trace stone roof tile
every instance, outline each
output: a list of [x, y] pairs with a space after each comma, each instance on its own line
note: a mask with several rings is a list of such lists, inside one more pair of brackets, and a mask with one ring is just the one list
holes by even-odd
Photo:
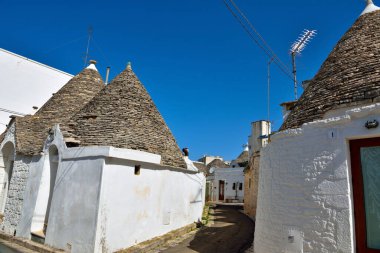
[[28, 115], [21, 118], [17, 117], [15, 121], [16, 137], [16, 149], [18, 153], [29, 155], [39, 154], [42, 150], [44, 142], [48, 135], [48, 131], [53, 125], [63, 123], [67, 121], [87, 103], [105, 86], [99, 73], [95, 70], [86, 68], [73, 78], [56, 93], [33, 115]]
[[148, 93], [140, 81], [130, 67], [128, 67], [121, 73], [82, 109], [72, 119], [69, 125], [70, 129], [65, 126], [65, 137], [69, 137], [77, 139], [81, 146], [90, 146], [94, 145], [99, 146], [112, 146], [118, 148], [125, 148], [144, 151], [161, 155], [162, 159], [161, 164], [177, 167], [187, 168], [181, 152], [172, 134]]

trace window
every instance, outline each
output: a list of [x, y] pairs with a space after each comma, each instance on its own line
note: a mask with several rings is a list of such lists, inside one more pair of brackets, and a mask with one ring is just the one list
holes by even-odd
[[239, 183], [239, 190], [242, 190], [243, 186], [243, 184], [241, 183]]
[[140, 173], [141, 165], [135, 165], [134, 175], [135, 174], [136, 175], [140, 175]]
[[236, 183], [233, 183], [232, 190], [235, 190], [236, 188]]
[[251, 178], [249, 178], [249, 188], [251, 188]]

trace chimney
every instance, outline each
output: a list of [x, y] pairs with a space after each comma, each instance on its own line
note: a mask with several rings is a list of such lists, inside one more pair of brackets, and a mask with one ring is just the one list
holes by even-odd
[[37, 106], [33, 106], [32, 109], [33, 107], [32, 115], [33, 115], [37, 112], [38, 108]]
[[184, 154], [185, 157], [188, 157], [189, 155], [189, 149], [187, 148], [183, 148], [182, 150]]
[[110, 69], [109, 65], [106, 70], [106, 78], [105, 83], [107, 86], [109, 79]]
[[283, 121], [284, 119], [285, 121], [291, 111], [294, 107], [297, 102], [297, 100], [293, 101], [285, 102], [279, 105], [282, 106]]
[[260, 151], [262, 147], [266, 146], [268, 142], [269, 136], [271, 133], [271, 124], [269, 121], [265, 120], [259, 120], [261, 121], [252, 122], [251, 125], [251, 134], [249, 138], [249, 144], [248, 146], [250, 147], [249, 154], [252, 155], [256, 152]]
[[93, 60], [91, 60], [90, 59], [89, 64], [86, 68], [86, 69], [90, 69], [98, 71], [97, 70], [97, 69], [95, 65], [96, 65], [97, 61]]

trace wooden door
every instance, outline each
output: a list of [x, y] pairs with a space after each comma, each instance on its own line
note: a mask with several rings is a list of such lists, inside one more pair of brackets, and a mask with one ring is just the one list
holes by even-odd
[[351, 140], [350, 142], [351, 162], [354, 202], [355, 232], [357, 253], [380, 253], [380, 138], [373, 138], [369, 139]]
[[225, 183], [223, 180], [219, 180], [219, 200], [224, 201], [224, 197]]

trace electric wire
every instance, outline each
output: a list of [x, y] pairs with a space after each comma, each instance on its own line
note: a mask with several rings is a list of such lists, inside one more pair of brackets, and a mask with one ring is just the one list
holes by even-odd
[[92, 41], [93, 43], [97, 49], [100, 54], [109, 66], [111, 63], [106, 55], [102, 49], [96, 41], [94, 37], [93, 36]]
[[64, 47], [68, 45], [81, 40], [85, 38], [86, 38], [86, 36], [82, 36], [78, 38], [77, 38], [61, 44], [53, 48], [48, 50], [44, 53], [42, 54], [45, 56], [56, 50]]
[[248, 35], [270, 59], [273, 58], [274, 60], [273, 62], [277, 65], [284, 74], [292, 80], [293, 80], [293, 77], [287, 65], [283, 63], [270, 47], [268, 44], [261, 35], [257, 31], [249, 20], [240, 9], [233, 0], [229, 0], [234, 8], [239, 14], [239, 15], [231, 8], [230, 4], [228, 4], [226, 0], [223, 0], [223, 1], [227, 8], [234, 17], [242, 27]]
[[235, 8], [243, 18], [258, 37], [260, 40], [268, 50], [273, 56], [273, 60], [277, 60], [279, 64], [281, 64], [283, 68], [287, 70], [288, 73], [290, 73], [290, 70], [287, 65], [282, 62], [268, 44], [257, 30], [252, 24], [250, 21], [240, 9], [233, 0], [229, 0]]

